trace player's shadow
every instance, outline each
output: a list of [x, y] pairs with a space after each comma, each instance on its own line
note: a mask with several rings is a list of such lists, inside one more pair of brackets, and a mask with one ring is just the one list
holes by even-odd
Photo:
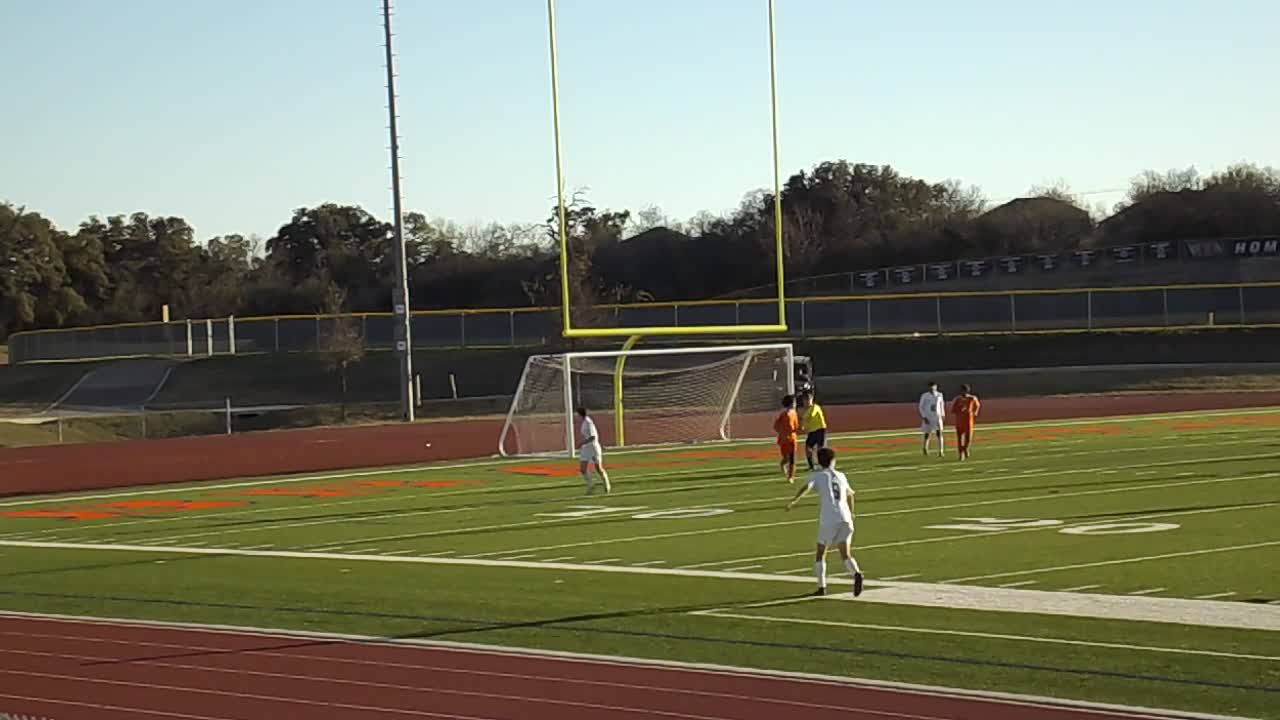
[[[440, 640], [452, 636], [474, 636], [479, 634], [521, 630], [542, 629], [589, 622], [607, 621], [678, 615], [715, 610], [731, 610], [754, 606], [762, 602], [783, 605], [789, 600], [800, 602], [811, 597], [807, 594], [803, 596], [787, 595], [771, 600], [754, 599], [735, 603], [722, 602], [678, 605], [576, 614], [522, 621], [498, 622], [469, 618], [438, 616], [424, 616], [292, 608], [257, 607], [237, 604], [233, 607], [267, 612], [302, 612], [399, 619], [446, 624], [450, 627], [389, 635], [360, 641], [369, 644]], [[348, 645], [352, 640], [294, 638], [273, 638], [260, 644], [231, 648], [203, 648], [178, 652], [152, 654], [88, 661], [80, 664], [84, 667], [154, 663], [221, 656], [248, 655]], [[219, 602], [216, 607], [227, 607]]]

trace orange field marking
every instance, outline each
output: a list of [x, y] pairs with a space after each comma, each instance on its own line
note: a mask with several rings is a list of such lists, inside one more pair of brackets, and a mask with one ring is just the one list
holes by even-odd
[[175, 500], [132, 500], [62, 508], [33, 509], [3, 513], [3, 517], [25, 518], [64, 519], [77, 521], [106, 519], [153, 514], [176, 513], [244, 506], [249, 503], [241, 501], [197, 501]]

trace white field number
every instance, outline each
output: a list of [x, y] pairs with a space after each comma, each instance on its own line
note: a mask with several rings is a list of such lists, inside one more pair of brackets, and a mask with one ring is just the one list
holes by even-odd
[[709, 517], [733, 513], [731, 509], [717, 508], [684, 508], [650, 511], [647, 506], [614, 506], [592, 505], [574, 505], [561, 512], [547, 513], [538, 513], [537, 517], [576, 519], [596, 517], [615, 517], [629, 513], [632, 519], [646, 520], [653, 519], [681, 519]]
[[[967, 531], [993, 534], [1008, 530], [1016, 530], [1065, 526], [1064, 521], [1052, 519], [1014, 518], [968, 517], [953, 519], [957, 522], [926, 526], [925, 529]], [[1102, 522], [1060, 528], [1059, 533], [1073, 535], [1105, 535], [1159, 532], [1177, 529], [1181, 525], [1169, 523], [1126, 522]]]

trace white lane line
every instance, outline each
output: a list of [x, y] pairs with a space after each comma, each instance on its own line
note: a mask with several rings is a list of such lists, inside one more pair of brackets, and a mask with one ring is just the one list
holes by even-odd
[[755, 564], [757, 565], [750, 565], [730, 568], [726, 568], [725, 572], [744, 572], [753, 570], [757, 570], [763, 567], [763, 565]]
[[997, 587], [1006, 588], [1013, 588], [1026, 586], [1035, 584], [1039, 581], [1031, 580], [1021, 581], [1001, 584]]
[[582, 564], [589, 565], [599, 565], [616, 563], [621, 561], [621, 558], [608, 558], [606, 559], [602, 559], [596, 560], [586, 561]]
[[882, 578], [882, 580], [888, 581], [905, 580], [918, 577], [922, 575], [919, 573], [908, 573], [910, 574], [895, 575]]
[[1075, 592], [1096, 589], [1104, 586], [1098, 584], [1087, 584], [1060, 589], [1059, 592]]
[[667, 561], [663, 560], [651, 560], [653, 561], [648, 561], [637, 563], [632, 564], [633, 567], [647, 567], [666, 564]]
[[1215, 599], [1229, 597], [1236, 595], [1236, 593], [1231, 591], [1226, 592], [1221, 592], [1195, 596], [1195, 599]]
[[575, 559], [575, 556], [559, 556], [561, 557], [549, 558], [541, 562], [548, 563], [557, 563]]
[[1164, 587], [1157, 587], [1155, 588], [1150, 588], [1127, 593], [1128, 595], [1137, 596], [1150, 595], [1166, 591], [1168, 589]]
[[[677, 669], [689, 673], [708, 676], [728, 675], [752, 678], [783, 678], [807, 683], [816, 688], [838, 686], [897, 690], [939, 698], [996, 700], [1004, 704], [1028, 706], [1043, 710], [1045, 705], [1055, 708], [1084, 709], [1128, 716], [1136, 713], [1157, 718], [1167, 716], [1164, 711], [1138, 707], [1046, 698], [1037, 696], [969, 690], [837, 676], [751, 669], [726, 665], [698, 664], [630, 658], [599, 654], [574, 653], [422, 639], [402, 639], [260, 628], [188, 624], [80, 616], [75, 617], [45, 614], [0, 611], [0, 617], [4, 616], [58, 622], [106, 624], [131, 627], [179, 629], [186, 632], [224, 635], [266, 637], [289, 640], [298, 639], [386, 644], [430, 648], [440, 651], [501, 657], [550, 658], [611, 667], [633, 668], [638, 667]], [[1189, 720], [1240, 720], [1229, 716], [1197, 713], [1181, 713]], [[415, 667], [419, 670], [441, 669], [439, 666], [418, 666], [396, 662], [396, 667]], [[388, 665], [384, 662], [357, 662], [364, 665]], [[265, 653], [288, 658], [285, 654]]]

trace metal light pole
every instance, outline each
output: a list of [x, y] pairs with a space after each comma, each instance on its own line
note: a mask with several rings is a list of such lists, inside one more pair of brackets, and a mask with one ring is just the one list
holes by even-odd
[[414, 421], [414, 404], [412, 394], [413, 369], [406, 250], [403, 233], [403, 217], [399, 165], [399, 149], [397, 125], [395, 78], [393, 60], [390, 0], [382, 0], [385, 43], [393, 203], [394, 221], [393, 251], [395, 260], [396, 282], [392, 295], [395, 326], [394, 332], [395, 346], [400, 365], [399, 378], [399, 395], [402, 418], [408, 422]]

